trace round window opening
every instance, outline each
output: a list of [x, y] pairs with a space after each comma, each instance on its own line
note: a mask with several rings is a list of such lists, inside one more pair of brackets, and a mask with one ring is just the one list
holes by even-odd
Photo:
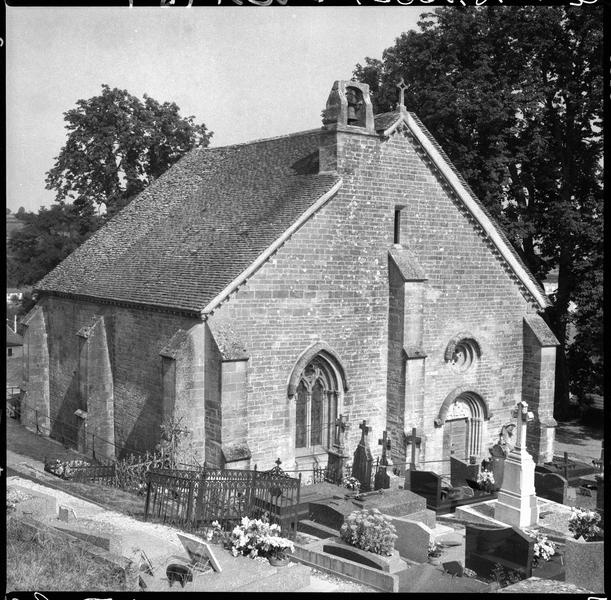
[[477, 361], [481, 354], [479, 346], [473, 338], [469, 337], [462, 337], [452, 339], [446, 350], [445, 358], [453, 370], [460, 372], [464, 372], [470, 369]]

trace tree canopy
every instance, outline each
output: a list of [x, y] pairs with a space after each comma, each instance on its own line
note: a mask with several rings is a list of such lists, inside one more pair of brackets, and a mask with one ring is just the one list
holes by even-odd
[[56, 191], [57, 202], [71, 201], [77, 208], [88, 206], [104, 207], [109, 215], [113, 215], [194, 146], [207, 146], [212, 135], [203, 124], [196, 124], [193, 117], [180, 117], [178, 105], [168, 102], [160, 103], [145, 94], [143, 101], [123, 90], [102, 85], [102, 93], [86, 100], [77, 100], [76, 107], [64, 113], [69, 138], [56, 158], [53, 168], [47, 173], [46, 188]]
[[[558, 269], [558, 289], [546, 318], [563, 346], [558, 349], [556, 392], [557, 415], [561, 416], [567, 408], [570, 382], [573, 393], [602, 393], [602, 175], [602, 9], [597, 6], [579, 7], [519, 7], [441, 8], [421, 16], [418, 31], [405, 32], [383, 54], [382, 59], [368, 58], [355, 68], [354, 77], [369, 84], [377, 111], [392, 110], [398, 97], [396, 84], [402, 76], [409, 87], [405, 95], [406, 108], [415, 112], [444, 148], [471, 187], [505, 229], [511, 241], [536, 276], [543, 278], [551, 269]], [[567, 357], [567, 325], [573, 319], [578, 331]], [[574, 314], [569, 311], [571, 301], [577, 305]]]
[[176, 103], [161, 103], [146, 95], [142, 101], [123, 90], [103, 85], [101, 95], [76, 102], [76, 107], [64, 113], [68, 133], [67, 140], [46, 176], [46, 187], [56, 192], [56, 203], [49, 208], [41, 208], [38, 214], [25, 212], [21, 207], [16, 215], [26, 226], [12, 233], [7, 252], [7, 280], [10, 285], [31, 285], [38, 281], [135, 196], [195, 146], [207, 147], [212, 134], [204, 124], [196, 124], [193, 117], [181, 117]]
[[24, 213], [19, 216], [24, 224], [23, 228], [13, 232], [8, 242], [7, 263], [7, 281], [9, 285], [18, 287], [31, 285], [38, 281], [90, 236], [103, 223], [103, 218], [95, 213], [91, 206], [78, 208], [71, 204], [59, 203], [47, 208], [42, 207], [38, 213]]

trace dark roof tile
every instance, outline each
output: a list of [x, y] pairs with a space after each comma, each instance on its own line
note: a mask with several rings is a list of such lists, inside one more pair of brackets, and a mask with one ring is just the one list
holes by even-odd
[[336, 175], [318, 174], [318, 150], [321, 131], [315, 130], [251, 143], [217, 148], [192, 150], [37, 284], [36, 290], [160, 306], [190, 311], [199, 311], [245, 269], [307, 209], [339, 180]]

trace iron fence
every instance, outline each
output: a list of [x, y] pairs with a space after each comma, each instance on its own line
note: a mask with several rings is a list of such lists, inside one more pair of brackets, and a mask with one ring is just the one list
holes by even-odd
[[153, 519], [172, 524], [189, 531], [201, 531], [217, 520], [225, 530], [238, 523], [242, 517], [267, 517], [270, 522], [279, 524], [285, 536], [295, 538], [298, 516], [297, 510], [300, 495], [301, 475], [297, 478], [290, 477], [278, 466], [269, 471], [220, 469], [204, 468], [197, 470], [172, 470], [166, 469], [152, 470], [147, 473], [147, 489], [145, 505], [145, 520]]

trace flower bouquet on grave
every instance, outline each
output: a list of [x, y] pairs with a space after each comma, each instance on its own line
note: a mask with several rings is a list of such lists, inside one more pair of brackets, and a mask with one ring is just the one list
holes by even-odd
[[599, 514], [596, 511], [572, 507], [571, 510], [571, 515], [568, 522], [568, 529], [573, 535], [575, 539], [582, 537], [584, 541], [594, 541], [602, 539], [602, 530], [598, 525], [601, 519]]
[[356, 477], [348, 476], [343, 479], [342, 485], [346, 488], [354, 492], [356, 498], [359, 496], [361, 485], [360, 481]]
[[269, 562], [274, 566], [283, 566], [289, 563], [289, 555], [294, 552], [294, 545], [292, 541], [276, 534], [269, 534], [262, 537], [260, 541], [261, 545], [260, 553], [268, 558]]
[[549, 540], [544, 534], [529, 530], [523, 530], [526, 534], [535, 539], [535, 543], [533, 547], [533, 566], [537, 566], [542, 562], [547, 562], [556, 554], [557, 546], [553, 541]]
[[495, 483], [493, 472], [489, 470], [483, 469], [478, 473], [477, 480], [476, 479], [479, 489], [491, 494], [494, 491]]

